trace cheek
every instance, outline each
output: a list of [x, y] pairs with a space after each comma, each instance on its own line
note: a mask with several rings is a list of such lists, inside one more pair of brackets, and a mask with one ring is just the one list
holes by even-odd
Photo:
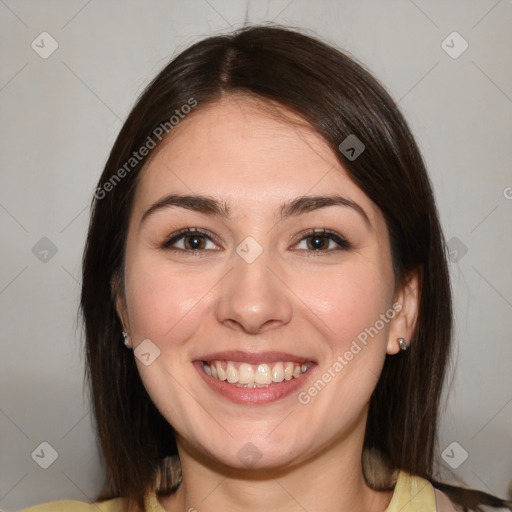
[[[393, 295], [393, 279], [391, 267], [383, 262], [363, 263], [354, 259], [354, 261], [336, 270], [332, 268], [317, 274], [312, 278], [296, 288], [306, 307], [317, 317], [316, 324], [330, 342], [332, 350], [338, 353], [347, 349], [353, 341], [373, 326], [390, 307]], [[379, 321], [380, 330], [378, 334], [371, 337], [383, 339], [387, 332], [387, 323], [382, 327]]]
[[201, 275], [188, 271], [180, 271], [163, 262], [150, 257], [135, 257], [127, 263], [125, 280], [130, 326], [135, 337], [135, 345], [140, 340], [148, 338], [160, 345], [167, 341], [166, 348], [171, 348], [167, 345], [170, 336], [178, 343], [184, 342], [198, 327], [198, 318], [201, 313], [201, 308], [207, 304], [207, 292], [215, 284], [215, 279], [207, 273]]
[[[303, 389], [299, 399], [300, 404], [313, 403], [317, 411], [343, 410], [343, 421], [350, 421], [359, 418], [370, 399], [385, 361], [388, 329], [392, 316], [386, 317], [387, 321], [381, 320], [391, 308], [394, 281], [391, 268], [373, 263], [368, 265], [356, 261], [335, 271], [331, 269], [322, 276], [316, 273], [314, 286], [304, 286], [300, 292], [305, 299], [304, 303], [315, 326], [316, 330], [322, 333], [319, 353], [322, 353], [316, 379], [310, 383], [310, 387]], [[334, 433], [339, 427], [340, 417], [331, 414], [325, 417], [320, 414], [315, 422], [316, 427]]]
[[173, 268], [166, 262], [147, 254], [134, 254], [135, 250], [127, 261], [126, 268], [125, 281], [130, 327], [133, 333], [134, 349], [142, 340], [149, 339], [161, 350], [156, 360], [147, 366], [136, 360], [140, 376], [149, 395], [160, 411], [178, 431], [195, 432], [194, 418], [202, 417], [203, 411], [199, 405], [200, 400], [189, 392], [184, 393], [183, 389], [193, 390], [193, 372], [189, 371], [189, 354], [194, 347], [193, 339], [197, 336], [205, 308], [209, 307], [208, 292], [218, 280], [206, 273], [202, 275]]

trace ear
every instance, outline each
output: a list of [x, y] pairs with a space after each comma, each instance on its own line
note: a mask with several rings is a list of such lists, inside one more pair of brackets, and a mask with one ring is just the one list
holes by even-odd
[[120, 274], [116, 273], [111, 280], [110, 285], [111, 285], [112, 297], [115, 302], [116, 311], [120, 321], [122, 325], [123, 331], [129, 334], [130, 332], [130, 328], [125, 298]]
[[421, 283], [421, 275], [419, 270], [411, 272], [407, 277], [405, 284], [397, 290], [394, 300], [393, 309], [398, 312], [391, 321], [388, 335], [387, 352], [390, 355], [398, 353], [400, 349], [397, 339], [404, 338], [408, 347], [414, 332], [418, 314], [420, 297]]

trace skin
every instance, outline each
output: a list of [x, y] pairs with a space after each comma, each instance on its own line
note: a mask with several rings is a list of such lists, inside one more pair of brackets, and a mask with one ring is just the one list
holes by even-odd
[[[271, 115], [258, 101], [242, 96], [231, 96], [201, 108], [181, 122], [151, 158], [138, 185], [131, 214], [126, 250], [124, 294], [118, 298], [117, 309], [134, 347], [148, 338], [160, 349], [160, 356], [147, 367], [136, 359], [140, 375], [153, 401], [175, 430], [184, 481], [176, 493], [160, 499], [166, 511], [262, 510], [385, 511], [393, 493], [373, 491], [363, 480], [361, 457], [369, 401], [387, 354], [398, 353], [398, 336], [410, 340], [417, 314], [418, 280], [413, 274], [402, 289], [395, 285], [387, 227], [380, 209], [355, 185], [322, 138], [290, 113]], [[306, 406], [298, 402], [296, 392], [272, 404], [237, 405], [209, 389], [192, 364], [200, 355], [227, 350], [288, 352], [316, 362], [300, 390], [306, 390], [349, 348], [353, 340], [398, 301], [403, 308]], [[169, 193], [206, 195], [226, 202], [231, 213], [229, 219], [176, 207], [161, 208], [142, 220], [145, 211]], [[280, 205], [303, 195], [330, 195], [336, 193], [360, 205], [368, 219], [351, 207], [335, 205], [279, 220]], [[174, 252], [160, 247], [173, 233], [184, 228], [202, 228], [216, 235], [217, 240], [206, 240], [203, 250]], [[344, 249], [326, 239], [320, 251], [309, 247], [303, 231], [326, 228], [343, 235], [352, 246]], [[254, 262], [248, 263], [236, 253], [237, 245], [251, 235], [264, 251]], [[236, 455], [248, 441], [255, 444], [262, 458], [249, 469]], [[182, 248], [188, 239], [176, 242], [175, 247]]]

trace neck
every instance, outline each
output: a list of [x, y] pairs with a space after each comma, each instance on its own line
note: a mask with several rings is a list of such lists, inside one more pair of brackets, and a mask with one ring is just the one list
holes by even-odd
[[195, 510], [202, 512], [235, 511], [243, 510], [247, 512], [277, 509], [281, 512], [299, 512], [321, 509], [326, 512], [384, 512], [392, 497], [392, 491], [382, 492], [371, 489], [364, 479], [361, 460], [362, 443], [357, 445], [341, 442], [335, 446], [331, 446], [313, 459], [285, 469], [270, 468], [252, 472], [244, 471], [234, 468], [219, 469], [180, 452], [182, 462], [183, 482], [175, 493], [161, 499], [161, 504], [167, 512], [178, 512]]

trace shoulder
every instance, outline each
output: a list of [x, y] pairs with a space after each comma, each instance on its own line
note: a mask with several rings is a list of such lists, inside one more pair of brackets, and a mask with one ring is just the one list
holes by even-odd
[[124, 512], [125, 508], [125, 500], [120, 498], [100, 502], [88, 503], [77, 501], [57, 501], [35, 506], [22, 510], [22, 512]]
[[[89, 503], [77, 501], [57, 501], [28, 508], [20, 512], [126, 512], [126, 500], [122, 497], [99, 502]], [[148, 512], [166, 512], [159, 503], [156, 494], [153, 492], [147, 495], [145, 499], [145, 510]]]
[[434, 488], [435, 498], [438, 512], [460, 512], [462, 509], [454, 504], [449, 498], [446, 494], [439, 490]]
[[418, 476], [412, 475], [401, 470], [398, 475], [393, 496], [386, 512], [459, 512], [462, 510], [456, 507], [451, 501], [446, 494], [434, 488], [431, 483], [427, 480]]

